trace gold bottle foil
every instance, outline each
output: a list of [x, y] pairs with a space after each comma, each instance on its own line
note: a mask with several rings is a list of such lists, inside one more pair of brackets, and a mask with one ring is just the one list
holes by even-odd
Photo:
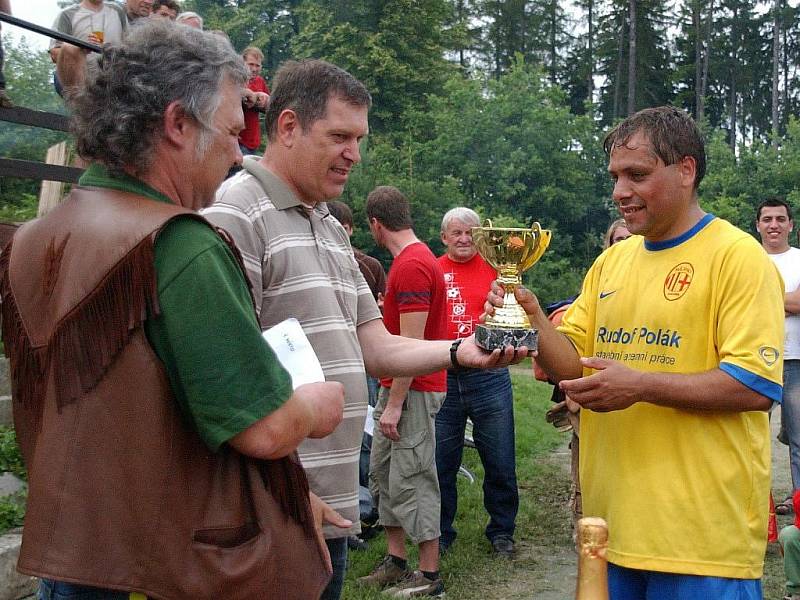
[[608, 544], [608, 528], [606, 523], [603, 519], [595, 517], [586, 517], [579, 520], [577, 524], [577, 550], [579, 558], [578, 567], [578, 577], [575, 600], [608, 600], [607, 559], [606, 555]]

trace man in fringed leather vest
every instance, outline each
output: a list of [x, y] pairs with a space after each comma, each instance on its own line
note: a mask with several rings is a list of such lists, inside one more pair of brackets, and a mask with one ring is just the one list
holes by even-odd
[[352, 525], [313, 497], [294, 450], [304, 438], [327, 436], [342, 419], [343, 387], [334, 382], [303, 385], [292, 391], [291, 381], [262, 337], [237, 250], [195, 211], [209, 204], [228, 169], [242, 159], [236, 139], [243, 126], [241, 94], [249, 73], [226, 39], [153, 20], [133, 30], [122, 45], [105, 47], [101, 56], [90, 59], [85, 88], [74, 97], [72, 108], [78, 153], [92, 163], [66, 201], [48, 215], [21, 227], [1, 256], [3, 336], [11, 367], [15, 424], [30, 483], [19, 571], [42, 578], [41, 598], [95, 593], [97, 598], [212, 599], [317, 599], [329, 579], [330, 565], [320, 530], [324, 518], [343, 528]]

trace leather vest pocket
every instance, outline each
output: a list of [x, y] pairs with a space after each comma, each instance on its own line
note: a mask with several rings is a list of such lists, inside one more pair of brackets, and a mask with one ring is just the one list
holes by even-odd
[[240, 526], [199, 529], [194, 530], [193, 535], [193, 542], [203, 544], [215, 546], [222, 548], [234, 548], [246, 543], [261, 533], [261, 530], [257, 522], [249, 522]]

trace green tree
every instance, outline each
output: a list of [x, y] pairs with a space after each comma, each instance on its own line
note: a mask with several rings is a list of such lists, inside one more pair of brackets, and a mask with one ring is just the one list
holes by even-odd
[[240, 51], [249, 46], [259, 47], [264, 53], [263, 66], [268, 76], [274, 73], [278, 66], [287, 59], [292, 57], [291, 41], [299, 31], [299, 22], [298, 9], [302, 0], [189, 0], [184, 5], [185, 9], [197, 12], [203, 16], [205, 28], [223, 30], [228, 34], [234, 47]]
[[[671, 21], [664, 3], [654, 0], [642, 0], [635, 3], [635, 52], [631, 53], [630, 34], [630, 0], [613, 0], [599, 19], [597, 47], [599, 73], [605, 77], [605, 84], [601, 87], [600, 109], [603, 124], [608, 124], [630, 112], [630, 99], [634, 99], [633, 110], [670, 103], [673, 98], [671, 50], [668, 43], [668, 31]], [[631, 72], [635, 73], [632, 89], [629, 81]]]
[[[586, 267], [599, 251], [601, 233], [612, 216], [603, 198], [608, 192], [607, 176], [603, 175], [605, 159], [600, 151], [596, 132], [590, 118], [571, 115], [563, 90], [550, 84], [544, 72], [519, 60], [500, 79], [450, 78], [441, 95], [431, 97], [429, 110], [410, 114], [407, 136], [393, 143], [371, 140], [365, 151], [365, 160], [352, 179], [346, 194], [357, 215], [367, 193], [375, 184], [395, 184], [411, 198], [417, 233], [436, 250], [441, 248], [438, 241], [440, 220], [445, 211], [457, 205], [471, 206], [486, 217], [505, 215], [527, 225], [534, 220], [555, 231], [552, 248], [530, 276], [537, 279], [547, 302], [575, 293]], [[358, 236], [353, 242], [371, 250], [370, 241]]]
[[[4, 36], [3, 43], [5, 54], [4, 72], [7, 82], [7, 91], [17, 105], [40, 111], [64, 113], [63, 101], [55, 94], [52, 83], [52, 75], [53, 65], [48, 55], [31, 47], [26, 38], [22, 36], [16, 43], [8, 36]], [[69, 138], [69, 134], [4, 123], [0, 130], [0, 157], [40, 161], [44, 161], [48, 147]], [[37, 195], [40, 185], [39, 181], [17, 178], [0, 178], [0, 204], [15, 206], [30, 205], [32, 197]]]
[[376, 132], [402, 131], [404, 114], [412, 108], [426, 107], [426, 95], [437, 93], [448, 76], [454, 69], [454, 65], [445, 59], [442, 35], [443, 25], [448, 14], [448, 5], [442, 0], [386, 0], [370, 3], [374, 10], [360, 24], [348, 21], [346, 6], [335, 10], [316, 2], [307, 2], [301, 11], [301, 32], [292, 39], [292, 48], [296, 57], [313, 57], [326, 59], [349, 71], [363, 82], [373, 95], [373, 108], [371, 112], [371, 126]]

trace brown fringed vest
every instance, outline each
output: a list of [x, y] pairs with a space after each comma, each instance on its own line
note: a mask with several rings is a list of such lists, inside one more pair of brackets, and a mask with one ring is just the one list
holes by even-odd
[[318, 599], [329, 577], [313, 529], [305, 476], [295, 456], [277, 461], [251, 460], [224, 444], [218, 453], [211, 453], [194, 430], [188, 427], [172, 395], [164, 368], [148, 343], [142, 325], [148, 314], [159, 315], [153, 257], [154, 238], [169, 220], [182, 215], [202, 219], [191, 211], [131, 194], [95, 188], [76, 188], [67, 201], [43, 218], [21, 227], [0, 259], [4, 343], [10, 361], [15, 424], [30, 483], [19, 571], [33, 575], [98, 587], [140, 592], [156, 599]]

